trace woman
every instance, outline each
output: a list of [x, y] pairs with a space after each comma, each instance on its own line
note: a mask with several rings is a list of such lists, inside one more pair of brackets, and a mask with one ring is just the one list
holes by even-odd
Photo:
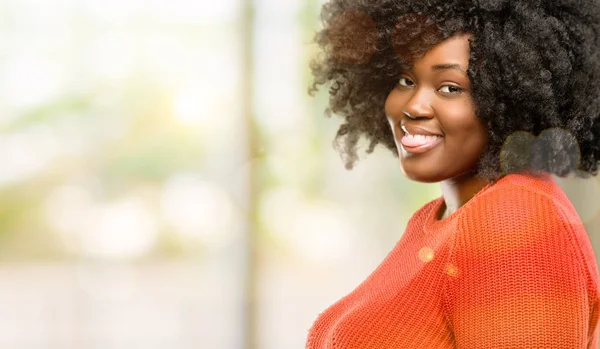
[[600, 151], [600, 7], [595, 1], [540, 0], [536, 1], [452, 1], [332, 0], [323, 6], [324, 28], [316, 37], [325, 54], [311, 66], [315, 78], [312, 93], [319, 84], [330, 83], [330, 110], [346, 119], [336, 138], [350, 170], [356, 160], [356, 145], [361, 135], [370, 140], [369, 154], [380, 142], [398, 156], [402, 174], [418, 182], [441, 182], [442, 196], [426, 204], [412, 216], [400, 241], [371, 275], [354, 290], [318, 316], [308, 334], [306, 349], [467, 348], [598, 348], [600, 282], [595, 255], [580, 217], [550, 174], [566, 177], [569, 173], [581, 177], [597, 174]]

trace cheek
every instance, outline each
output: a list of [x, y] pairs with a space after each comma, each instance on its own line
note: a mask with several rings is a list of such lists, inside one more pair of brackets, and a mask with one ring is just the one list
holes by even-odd
[[465, 125], [465, 132], [466, 130], [465, 140], [469, 141], [477, 145], [483, 145], [487, 144], [488, 138], [486, 127], [481, 119], [474, 115], [473, 117], [467, 125]]
[[386, 115], [393, 116], [399, 118], [401, 114], [401, 111], [405, 103], [405, 99], [402, 95], [398, 90], [394, 89], [388, 95], [385, 101], [384, 108]]
[[485, 127], [481, 121], [475, 116], [471, 116], [473, 117], [456, 124], [449, 130], [447, 132], [446, 146], [448, 151], [457, 154], [462, 154], [462, 158], [464, 161], [469, 163], [477, 161], [483, 152], [488, 142], [488, 135]]
[[455, 136], [454, 140], [462, 138], [464, 142], [484, 142], [487, 138], [486, 128], [483, 122], [475, 113], [475, 108], [470, 98], [462, 103], [444, 106], [444, 121], [443, 125], [446, 132], [449, 136]]
[[471, 100], [469, 99], [461, 103], [453, 105], [448, 105], [444, 110], [443, 127], [446, 133], [446, 149], [450, 152], [458, 154], [462, 154], [462, 160], [469, 163], [475, 161], [479, 158], [488, 142], [488, 136], [485, 124], [475, 113], [475, 108]]

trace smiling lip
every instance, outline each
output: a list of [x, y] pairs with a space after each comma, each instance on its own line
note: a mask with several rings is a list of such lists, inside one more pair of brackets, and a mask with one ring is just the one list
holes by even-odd
[[420, 126], [405, 123], [401, 123], [400, 127], [403, 133], [408, 133], [414, 135], [436, 136], [442, 136], [444, 135], [440, 132], [427, 129]]
[[400, 141], [402, 145], [402, 147], [406, 152], [414, 154], [421, 154], [426, 152], [438, 145], [442, 142], [443, 137], [439, 137], [438, 139], [434, 140], [423, 145], [417, 146], [409, 146], [405, 145], [406, 137], [408, 136], [404, 135], [401, 139]]

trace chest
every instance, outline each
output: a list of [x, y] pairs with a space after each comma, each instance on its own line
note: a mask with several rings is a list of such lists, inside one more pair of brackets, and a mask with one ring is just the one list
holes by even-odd
[[310, 349], [431, 348], [454, 348], [453, 336], [447, 325], [443, 300], [444, 279], [448, 276], [448, 250], [444, 244], [436, 245], [405, 243], [397, 246], [384, 261], [368, 278], [349, 294], [334, 304], [319, 316], [310, 330], [306, 348]]

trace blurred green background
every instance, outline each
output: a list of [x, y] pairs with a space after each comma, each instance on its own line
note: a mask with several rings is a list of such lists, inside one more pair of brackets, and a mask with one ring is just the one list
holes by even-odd
[[[440, 195], [439, 185], [412, 183], [402, 176], [396, 159], [382, 147], [365, 157], [366, 142], [361, 144], [361, 160], [353, 171], [346, 171], [331, 143], [341, 120], [323, 117], [327, 98], [326, 87], [311, 99], [306, 92], [311, 81], [308, 63], [317, 50], [310, 40], [319, 26], [320, 2], [313, 0], [202, 1], [182, 0], [0, 0], [0, 271], [0, 348], [142, 348], [263, 349], [302, 348], [309, 328], [319, 312], [350, 291], [373, 270], [398, 241], [411, 214], [424, 204]], [[600, 192], [598, 180], [559, 180], [586, 224], [595, 248], [600, 234]]]

